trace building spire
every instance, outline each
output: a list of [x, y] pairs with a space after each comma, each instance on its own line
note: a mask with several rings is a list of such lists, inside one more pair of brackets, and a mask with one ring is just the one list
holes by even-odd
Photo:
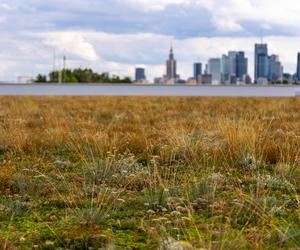
[[176, 70], [177, 72], [177, 64], [174, 56], [173, 45], [171, 40], [170, 46], [170, 50], [169, 59], [167, 61], [167, 66], [166, 79], [174, 84], [178, 76]]
[[174, 54], [173, 45], [171, 41], [170, 46], [170, 51], [169, 56], [169, 60], [174, 60]]
[[264, 34], [262, 28], [260, 31], [261, 35], [260, 33], [261, 39], [261, 44], [263, 44], [264, 40]]

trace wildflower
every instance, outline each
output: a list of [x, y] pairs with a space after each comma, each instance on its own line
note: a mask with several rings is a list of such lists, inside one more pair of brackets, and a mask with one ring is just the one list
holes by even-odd
[[215, 182], [219, 182], [223, 180], [224, 178], [224, 176], [222, 174], [218, 173], [213, 173], [210, 177], [211, 180]]
[[159, 220], [162, 221], [168, 221], [168, 218], [164, 217], [160, 217]]
[[46, 240], [45, 245], [50, 246], [54, 246], [54, 242], [52, 241], [47, 241]]
[[180, 216], [181, 214], [181, 212], [177, 211], [173, 211], [172, 213], [171, 211], [171, 216]]
[[282, 129], [277, 129], [275, 132], [275, 134], [279, 136], [280, 135], [284, 135], [284, 130]]
[[163, 207], [161, 210], [163, 212], [167, 212], [168, 210], [167, 209]]
[[255, 170], [257, 167], [256, 162], [254, 158], [251, 154], [248, 153], [242, 160], [241, 164], [244, 169], [247, 170]]
[[181, 206], [177, 206], [176, 208], [176, 212], [177, 211], [184, 213], [188, 213], [189, 211], [189, 209]]
[[155, 218], [157, 219], [152, 219], [152, 222], [160, 222], [160, 219], [159, 219]]
[[155, 211], [151, 209], [150, 209], [146, 212], [149, 214], [155, 214]]

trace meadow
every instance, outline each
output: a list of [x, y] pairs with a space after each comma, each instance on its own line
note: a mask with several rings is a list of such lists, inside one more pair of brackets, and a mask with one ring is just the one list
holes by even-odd
[[211, 98], [113, 97], [0, 97], [0, 249], [158, 249], [162, 250], [215, 249], [300, 249], [300, 98]]

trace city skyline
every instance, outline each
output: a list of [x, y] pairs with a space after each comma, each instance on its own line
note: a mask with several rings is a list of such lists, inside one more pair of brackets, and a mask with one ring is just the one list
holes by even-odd
[[[147, 78], [146, 74], [147, 68], [140, 66], [134, 68], [134, 76], [124, 76], [126, 77], [134, 82], [142, 84], [156, 83], [161, 84], [178, 84], [182, 83], [193, 84], [202, 82], [201, 77], [211, 77], [211, 84], [215, 85], [224, 84], [241, 84], [256, 83], [261, 84], [282, 82], [287, 80], [289, 82], [300, 81], [300, 52], [297, 53], [296, 73], [286, 73], [278, 55], [269, 53], [268, 44], [264, 43], [256, 43], [254, 46], [254, 73], [253, 82], [248, 69], [248, 59], [244, 51], [228, 51], [227, 54], [222, 54], [221, 57], [209, 58], [206, 63], [199, 60], [193, 63], [193, 71], [192, 75], [185, 79], [180, 77], [177, 68], [177, 61], [174, 54], [173, 44], [171, 44], [168, 57], [165, 64], [165, 73], [162, 77], [158, 76], [154, 77], [153, 81]], [[73, 69], [66, 67], [66, 56], [63, 56], [62, 68], [56, 69], [57, 58], [56, 58], [54, 49], [52, 71], [62, 71], [65, 69]], [[21, 84], [26, 82], [18, 79], [24, 79], [28, 82], [34, 81], [35, 77], [23, 76], [19, 76], [17, 81]], [[113, 75], [118, 76], [110, 72], [100, 72], [103, 74]], [[47, 74], [40, 74], [38, 75], [47, 78]]]
[[[97, 0], [77, 0], [72, 2], [55, 0], [49, 3], [39, 0], [31, 0], [26, 3], [20, 0], [3, 0], [0, 4], [1, 15], [0, 20], [1, 27], [0, 34], [2, 38], [0, 42], [0, 80], [13, 80], [22, 75], [29, 75], [34, 76], [38, 73], [47, 73], [52, 69], [53, 51], [55, 47], [57, 58], [67, 57], [67, 66], [71, 68], [82, 67], [90, 67], [99, 72], [110, 72], [123, 76], [134, 76], [134, 68], [140, 66], [147, 68], [147, 78], [152, 79], [165, 73], [165, 59], [171, 40], [176, 50], [176, 58], [178, 62], [178, 72], [184, 79], [193, 75], [193, 62], [207, 62], [209, 58], [218, 57], [230, 51], [244, 51], [248, 59], [250, 77], [254, 78], [254, 57], [253, 44], [258, 43], [262, 32], [264, 36], [264, 43], [268, 43], [270, 53], [278, 55], [286, 71], [295, 74], [300, 41], [300, 18], [298, 14], [300, 9], [295, 0], [287, 0], [284, 5], [278, 1], [264, 0], [260, 1], [252, 0], [209, 0], [163, 0], [159, 1], [131, 0]], [[63, 63], [58, 60], [56, 67]]]
[[[291, 74], [285, 72], [279, 56], [275, 54], [269, 54], [268, 48], [268, 44], [263, 43], [263, 38], [261, 42], [254, 45], [254, 75], [253, 82], [249, 73], [248, 66], [248, 59], [246, 56], [244, 51], [228, 51], [228, 53], [216, 58], [209, 58], [207, 63], [203, 63], [199, 60], [193, 63], [193, 75], [187, 79], [180, 78], [180, 76], [177, 72], [177, 61], [174, 54], [173, 44], [170, 48], [169, 56], [166, 62], [166, 74], [161, 77], [154, 78], [154, 83], [159, 84], [176, 84], [185, 83], [194, 85], [195, 84], [200, 84], [207, 83], [208, 79], [209, 79], [210, 84], [214, 85], [225, 84], [247, 84], [252, 83], [261, 84], [290, 82], [300, 81], [300, 53], [297, 54], [297, 66], [296, 73]], [[145, 75], [146, 68], [135, 68], [135, 83], [150, 83], [146, 77], [142, 78], [137, 77], [141, 69]], [[202, 72], [202, 65], [205, 64], [205, 70]]]

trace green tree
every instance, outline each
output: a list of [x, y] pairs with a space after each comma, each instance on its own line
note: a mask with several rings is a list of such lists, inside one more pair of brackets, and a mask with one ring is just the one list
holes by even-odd
[[59, 81], [59, 71], [53, 71], [49, 73], [49, 82], [54, 83], [58, 83]]
[[[120, 76], [114, 75], [113, 74], [111, 78], [108, 73], [102, 73], [100, 74], [96, 72], [93, 72], [93, 70], [89, 68], [83, 69], [79, 68], [71, 70], [72, 69], [66, 69], [62, 71], [53, 71], [49, 73], [49, 82], [53, 83], [57, 83], [60, 81], [60, 77], [61, 77], [61, 81], [65, 83], [132, 83], [132, 80], [128, 77], [121, 78]], [[44, 76], [40, 76], [36, 77], [46, 82], [46, 77]]]
[[288, 83], [289, 85], [289, 81], [287, 80], [283, 80], [283, 82], [282, 83], [287, 85]]
[[64, 70], [62, 72], [62, 82], [65, 83], [77, 83], [79, 82], [75, 75], [74, 75], [73, 71], [72, 71], [68, 69]]
[[38, 83], [46, 83], [47, 81], [47, 77], [44, 75], [40, 74], [36, 77], [35, 82]]

